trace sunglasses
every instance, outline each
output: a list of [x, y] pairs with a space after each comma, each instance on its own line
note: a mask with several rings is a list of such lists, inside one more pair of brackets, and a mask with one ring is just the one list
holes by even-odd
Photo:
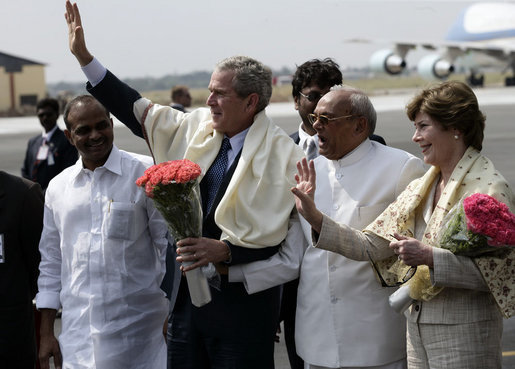
[[371, 256], [368, 250], [366, 250], [369, 260], [371, 263], [381, 283], [382, 287], [396, 287], [401, 285], [405, 283], [411, 279], [414, 275], [416, 273], [417, 267], [418, 266], [411, 266], [401, 280], [393, 284], [390, 284], [386, 282], [379, 271], [379, 270], [371, 257]]
[[299, 91], [299, 94], [306, 99], [311, 102], [318, 102], [324, 94], [315, 91], [311, 92], [310, 91], [307, 95]]

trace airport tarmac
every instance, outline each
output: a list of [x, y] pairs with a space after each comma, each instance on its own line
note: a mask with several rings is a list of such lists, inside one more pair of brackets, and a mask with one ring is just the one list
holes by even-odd
[[[483, 153], [492, 160], [496, 167], [515, 189], [515, 144], [515, 88], [507, 89], [477, 89], [477, 93], [481, 109], [487, 117]], [[389, 146], [401, 148], [421, 158], [419, 147], [410, 140], [414, 131], [412, 123], [408, 121], [402, 110], [413, 94], [389, 93], [391, 94], [371, 97], [378, 112], [378, 120], [376, 133], [384, 137]], [[37, 117], [23, 117], [21, 118], [0, 118], [0, 169], [13, 174], [19, 175], [28, 139], [39, 132], [40, 128]], [[267, 110], [270, 117], [289, 134], [298, 128], [299, 118], [291, 103], [272, 104]], [[503, 369], [515, 369], [515, 319], [504, 320], [503, 351]], [[132, 135], [130, 131], [116, 123], [115, 128], [115, 143], [119, 148], [144, 154], [149, 153], [144, 141]], [[289, 369], [284, 341], [276, 345], [276, 369]], [[62, 127], [62, 117], [59, 123]]]

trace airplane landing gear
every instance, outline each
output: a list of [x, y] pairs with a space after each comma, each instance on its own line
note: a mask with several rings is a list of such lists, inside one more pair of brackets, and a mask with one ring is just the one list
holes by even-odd
[[507, 76], [509, 77], [505, 77], [505, 86], [515, 86], [515, 76]]
[[471, 72], [469, 76], [467, 78], [467, 83], [472, 87], [483, 87], [484, 85], [484, 75], [482, 74], [476, 74], [475, 72]]

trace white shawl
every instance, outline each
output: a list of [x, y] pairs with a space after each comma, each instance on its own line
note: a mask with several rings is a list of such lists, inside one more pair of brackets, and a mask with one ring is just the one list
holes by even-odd
[[[265, 111], [261, 111], [255, 117], [245, 139], [240, 159], [226, 191], [215, 212], [215, 221], [222, 231], [221, 239], [236, 245], [252, 248], [260, 248], [279, 244], [286, 236], [289, 217], [294, 204], [294, 198], [289, 189], [295, 184], [296, 163], [304, 156], [302, 151], [285, 132], [274, 124], [266, 115]], [[135, 115], [141, 123], [151, 150], [157, 163], [186, 158], [200, 165], [203, 177], [217, 155], [224, 135], [213, 130], [211, 116], [208, 109], [197, 109], [190, 113], [182, 113], [167, 106], [153, 105], [149, 100], [142, 98], [137, 101], [134, 106]]]

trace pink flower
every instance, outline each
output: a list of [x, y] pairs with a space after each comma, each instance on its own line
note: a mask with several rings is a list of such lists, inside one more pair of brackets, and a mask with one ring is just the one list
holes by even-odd
[[154, 189], [150, 182], [147, 182], [145, 186], [144, 184], [146, 194], [149, 198], [153, 198], [153, 189]]
[[472, 232], [481, 234], [488, 237], [488, 244], [492, 246], [511, 245], [515, 245], [515, 215], [511, 213], [507, 205], [488, 195], [476, 193], [464, 199], [463, 205], [467, 221], [467, 228]]

